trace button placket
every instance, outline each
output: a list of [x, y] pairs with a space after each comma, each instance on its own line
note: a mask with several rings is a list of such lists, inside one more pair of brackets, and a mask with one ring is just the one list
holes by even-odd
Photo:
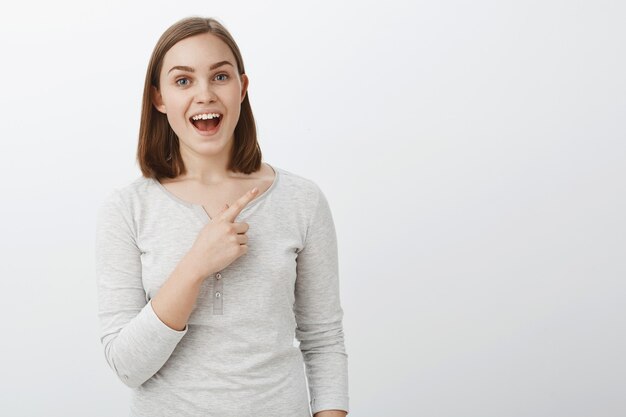
[[213, 288], [213, 314], [219, 315], [223, 315], [223, 276], [219, 271], [215, 276]]

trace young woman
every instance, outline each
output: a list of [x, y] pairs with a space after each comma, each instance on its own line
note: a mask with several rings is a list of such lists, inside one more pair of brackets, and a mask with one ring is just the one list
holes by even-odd
[[165, 31], [155, 47], [146, 74], [137, 158], [143, 175], [108, 195], [98, 212], [96, 239], [96, 267], [101, 340], [108, 365], [132, 391], [131, 414], [135, 416], [203, 416], [344, 417], [348, 411], [348, 375], [339, 290], [337, 240], [331, 212], [326, 197], [314, 181], [262, 161], [247, 90], [249, 82], [238, 46], [228, 31], [216, 19], [193, 17], [180, 20]]

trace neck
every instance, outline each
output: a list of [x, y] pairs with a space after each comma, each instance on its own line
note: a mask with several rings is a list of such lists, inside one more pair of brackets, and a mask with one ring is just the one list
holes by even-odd
[[[189, 180], [201, 183], [205, 185], [218, 185], [226, 182], [232, 179], [241, 177], [241, 174], [232, 172], [227, 168], [230, 154], [230, 146], [225, 147], [219, 153], [213, 154], [200, 154], [189, 149], [181, 145], [181, 155], [187, 172], [178, 179]], [[231, 140], [228, 144], [232, 144]]]

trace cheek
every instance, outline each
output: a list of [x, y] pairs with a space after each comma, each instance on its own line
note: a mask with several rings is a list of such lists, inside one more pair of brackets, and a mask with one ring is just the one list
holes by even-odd
[[179, 124], [185, 122], [184, 120], [186, 111], [185, 105], [185, 101], [179, 97], [170, 96], [166, 102], [165, 102], [168, 119], [170, 123], [174, 123]]
[[241, 92], [239, 89], [235, 89], [229, 93], [229, 103], [228, 103], [230, 110], [231, 108], [231, 113], [239, 114], [241, 109], [242, 100], [241, 96]]
[[169, 108], [176, 108], [180, 106], [181, 102], [185, 101], [184, 100], [184, 96], [180, 94], [182, 93], [176, 90], [170, 86], [164, 88], [162, 94], [162, 98], [165, 105]]
[[167, 117], [170, 125], [176, 131], [176, 127], [182, 124], [182, 122], [181, 117], [175, 114], [170, 110], [172, 109], [168, 109]]
[[167, 119], [170, 126], [179, 137], [181, 136], [187, 127], [188, 122], [185, 117], [185, 110], [175, 103], [170, 103], [167, 109]]

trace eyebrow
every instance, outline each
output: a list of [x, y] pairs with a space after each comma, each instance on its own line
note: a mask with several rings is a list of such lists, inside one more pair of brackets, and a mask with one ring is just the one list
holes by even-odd
[[[168, 71], [168, 75], [171, 71], [176, 70], [178, 70], [190, 72], [194, 72], [195, 70], [194, 68], [187, 66], [174, 66]], [[214, 64], [210, 66], [209, 70], [213, 70], [224, 65], [229, 65], [233, 67], [234, 67], [232, 63], [226, 60], [225, 61], [221, 61]]]

